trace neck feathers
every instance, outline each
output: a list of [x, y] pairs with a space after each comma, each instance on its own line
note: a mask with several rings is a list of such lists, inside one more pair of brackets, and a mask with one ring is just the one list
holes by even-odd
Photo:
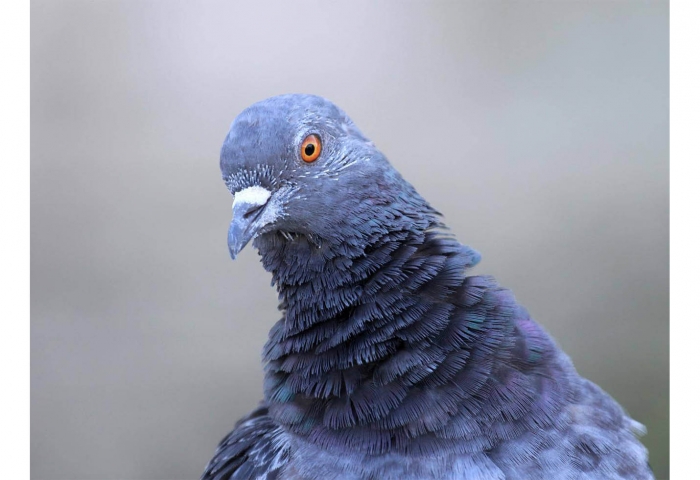
[[[479, 261], [478, 254], [444, 233], [435, 221], [424, 230], [401, 229], [385, 232], [363, 247], [298, 237], [291, 241], [279, 232], [268, 237], [260, 249], [263, 262], [278, 286], [284, 317], [272, 329], [264, 351], [266, 366], [265, 395], [272, 416], [288, 430], [326, 448], [355, 448], [370, 454], [390, 452], [422, 453], [473, 448], [475, 438], [484, 444], [515, 432], [487, 432], [500, 417], [523, 418], [527, 410], [536, 409], [540, 391], [549, 387], [547, 377], [531, 374], [547, 368], [554, 350], [547, 335], [533, 323], [507, 290], [500, 289], [490, 277], [466, 277], [465, 270]], [[547, 408], [559, 406], [556, 397]], [[510, 422], [522, 429], [527, 423]]]

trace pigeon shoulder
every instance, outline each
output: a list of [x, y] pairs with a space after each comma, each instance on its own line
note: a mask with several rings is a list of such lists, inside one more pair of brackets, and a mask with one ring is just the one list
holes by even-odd
[[[578, 374], [568, 356], [550, 340], [549, 345], [555, 348], [549, 353], [553, 357], [547, 362], [553, 371], [541, 370], [537, 375], [555, 375], [559, 384], [567, 384], [565, 395], [561, 395], [559, 399], [565, 399], [557, 414], [551, 416], [551, 421], [544, 421], [536, 416], [529, 419], [540, 426], [510, 440], [506, 440], [489, 452], [489, 457], [502, 470], [506, 478], [533, 479], [550, 478], [630, 480], [653, 480], [654, 476], [648, 463], [648, 452], [639, 439], [645, 432], [644, 426], [628, 416], [624, 409], [612, 397], [596, 384]], [[543, 329], [529, 319], [530, 328], [520, 330], [527, 343], [535, 337], [545, 334]], [[539, 403], [552, 401], [550, 389], [539, 392]], [[508, 429], [504, 426], [491, 425], [497, 429]]]
[[491, 453], [491, 457], [508, 478], [530, 479], [553, 478], [566, 478], [584, 480], [604, 479], [617, 480], [653, 480], [654, 476], [647, 461], [647, 450], [636, 437], [644, 433], [644, 427], [626, 415], [620, 405], [596, 385], [585, 379], [581, 379], [580, 395], [577, 401], [568, 406], [561, 423], [503, 444]]

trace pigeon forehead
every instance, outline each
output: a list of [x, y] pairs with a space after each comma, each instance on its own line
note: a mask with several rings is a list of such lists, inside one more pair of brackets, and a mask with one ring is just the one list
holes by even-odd
[[293, 130], [306, 125], [319, 124], [328, 125], [334, 123], [343, 123], [347, 117], [338, 107], [331, 102], [319, 96], [298, 94], [292, 94], [273, 97], [256, 103], [247, 108], [237, 117], [232, 126], [232, 131], [239, 127], [261, 127], [278, 131]]

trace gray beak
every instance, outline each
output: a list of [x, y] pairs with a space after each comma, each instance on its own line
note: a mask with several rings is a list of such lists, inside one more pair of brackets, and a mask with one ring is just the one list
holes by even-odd
[[235, 259], [238, 254], [256, 234], [261, 226], [260, 220], [266, 205], [272, 193], [265, 188], [258, 186], [251, 186], [235, 193], [232, 208], [232, 219], [228, 233], [228, 244], [231, 257]]

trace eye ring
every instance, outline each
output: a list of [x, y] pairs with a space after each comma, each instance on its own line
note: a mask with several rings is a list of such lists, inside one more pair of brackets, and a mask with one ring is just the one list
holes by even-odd
[[321, 153], [322, 148], [321, 144], [321, 140], [319, 136], [315, 134], [309, 134], [304, 140], [301, 145], [300, 150], [301, 159], [307, 163], [311, 163], [317, 160]]

